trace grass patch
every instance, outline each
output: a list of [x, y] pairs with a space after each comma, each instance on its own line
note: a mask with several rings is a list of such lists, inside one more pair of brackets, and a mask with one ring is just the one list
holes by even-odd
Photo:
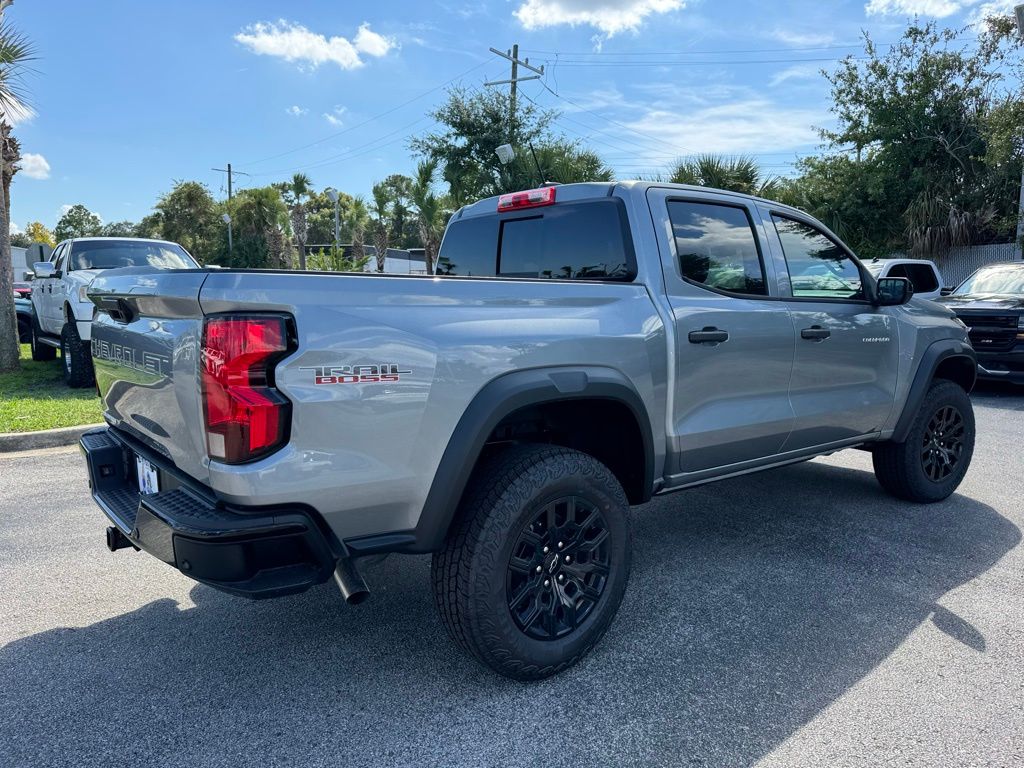
[[94, 388], [72, 389], [63, 382], [62, 365], [59, 356], [54, 361], [38, 362], [31, 361], [30, 345], [21, 345], [21, 371], [0, 375], [0, 432], [24, 432], [97, 423], [103, 422], [101, 404]]

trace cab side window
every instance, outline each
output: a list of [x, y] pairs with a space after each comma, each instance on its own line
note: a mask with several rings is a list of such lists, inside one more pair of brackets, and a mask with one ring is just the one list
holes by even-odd
[[910, 280], [916, 293], [926, 293], [939, 290], [939, 285], [933, 269], [927, 264], [898, 264], [889, 269], [888, 277], [902, 277]]
[[719, 204], [684, 201], [668, 201], [668, 210], [682, 276], [689, 282], [718, 291], [747, 295], [767, 295], [766, 279], [754, 229], [748, 213], [744, 208]]
[[844, 249], [815, 227], [794, 219], [774, 214], [772, 218], [781, 243], [790, 278], [792, 294], [794, 298], [844, 299], [864, 299], [860, 269]]

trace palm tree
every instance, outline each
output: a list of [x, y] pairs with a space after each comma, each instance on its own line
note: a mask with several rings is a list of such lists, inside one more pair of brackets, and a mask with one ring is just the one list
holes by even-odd
[[444, 225], [443, 203], [433, 192], [434, 179], [437, 168], [437, 161], [432, 159], [419, 162], [411, 191], [411, 198], [416, 208], [421, 239], [425, 252], [425, 265], [427, 274], [434, 274], [434, 265], [438, 252]]
[[778, 176], [764, 175], [755, 159], [748, 156], [738, 156], [732, 157], [713, 154], [703, 154], [684, 160], [680, 160], [671, 170], [669, 182], [716, 188], [763, 197], [770, 197], [778, 191], [780, 180]]
[[369, 221], [369, 213], [365, 202], [361, 196], [356, 196], [345, 212], [345, 225], [351, 234], [352, 246], [352, 261], [357, 262], [365, 262], [365, 234]]
[[[34, 49], [27, 39], [2, 20], [3, 13], [13, 0], [0, 0], [0, 177], [0, 219], [0, 320], [0, 372], [15, 370], [19, 367], [20, 348], [17, 341], [15, 308], [13, 303], [9, 202], [10, 185], [21, 157], [18, 142], [11, 135], [12, 123], [31, 114], [21, 83], [29, 61], [34, 60]], [[1, 331], [4, 324], [8, 327], [6, 332]]]
[[371, 208], [371, 212], [373, 219], [373, 237], [376, 254], [377, 273], [383, 273], [385, 268], [385, 262], [390, 239], [391, 201], [387, 187], [381, 182], [373, 186], [372, 190], [373, 202]]
[[291, 182], [287, 184], [287, 190], [291, 199], [290, 214], [291, 224], [299, 255], [299, 269], [306, 270], [306, 251], [305, 247], [308, 230], [304, 200], [312, 193], [312, 183], [307, 175], [300, 173], [295, 173], [292, 178]]

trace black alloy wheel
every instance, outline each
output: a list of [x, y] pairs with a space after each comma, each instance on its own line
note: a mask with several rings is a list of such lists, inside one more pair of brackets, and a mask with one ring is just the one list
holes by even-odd
[[924, 432], [921, 457], [925, 474], [932, 482], [941, 482], [954, 473], [964, 451], [965, 424], [963, 416], [955, 406], [945, 405], [937, 410], [930, 419]]
[[592, 502], [577, 496], [564, 496], [548, 502], [519, 534], [513, 547], [507, 570], [506, 591], [508, 606], [515, 624], [528, 636], [540, 640], [552, 640], [562, 638], [576, 630], [590, 615], [603, 593], [609, 575], [609, 529], [600, 511]]

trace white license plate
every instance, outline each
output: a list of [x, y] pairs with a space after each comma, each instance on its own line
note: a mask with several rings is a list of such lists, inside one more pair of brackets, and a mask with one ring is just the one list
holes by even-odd
[[159, 484], [158, 471], [150, 462], [145, 459], [140, 457], [136, 457], [137, 477], [138, 487], [141, 494], [153, 494], [159, 492]]

